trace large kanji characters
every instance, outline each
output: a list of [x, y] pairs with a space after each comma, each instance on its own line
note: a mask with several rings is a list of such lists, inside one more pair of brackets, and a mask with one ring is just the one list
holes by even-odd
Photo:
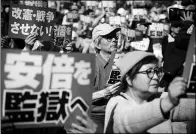
[[[11, 7], [12, 11], [11, 9], [10, 23], [11, 27], [9, 27], [9, 36], [13, 38], [20, 38], [25, 39], [30, 33], [35, 32], [36, 28], [37, 30], [38, 36], [40, 36], [42, 40], [51, 40], [52, 32], [53, 27], [54, 23], [55, 16], [54, 11], [53, 9], [43, 8], [39, 8], [41, 7], [40, 5], [44, 3], [39, 1], [38, 0], [35, 4], [35, 1], [24, 1], [26, 2], [25, 5], [30, 5], [32, 6], [16, 5], [12, 5]], [[38, 8], [34, 6], [31, 5], [37, 4]]]
[[32, 16], [33, 10], [27, 9], [23, 9], [23, 19], [26, 20], [32, 20]]
[[[34, 89], [38, 86], [40, 82], [37, 80], [35, 78], [36, 75], [41, 73], [41, 71], [42, 57], [40, 56], [35, 55], [35, 56], [30, 55], [27, 53], [22, 53], [21, 55], [13, 54], [8, 54], [7, 57], [5, 68], [5, 72], [9, 73], [8, 74], [7, 78], [10, 80], [5, 80], [5, 87], [8, 88], [18, 88], [26, 86], [28, 86]], [[29, 62], [33, 63], [33, 65], [27, 65], [28, 61]], [[32, 66], [35, 65], [37, 66]]]
[[[87, 102], [81, 94], [90, 93], [86, 89], [85, 85], [88, 86], [90, 85], [90, 76], [92, 72], [91, 68], [92, 68], [91, 62], [82, 58], [78, 55], [74, 57], [72, 54], [61, 54], [47, 53], [47, 55], [41, 55], [37, 53], [33, 52], [26, 52], [14, 53], [8, 52], [10, 53], [5, 54], [3, 70], [4, 74], [3, 87], [3, 94], [2, 115], [10, 117], [10, 121], [21, 124], [41, 124], [45, 123], [64, 124], [73, 116], [72, 113], [80, 111], [81, 113], [88, 112], [91, 102]], [[82, 85], [84, 87], [79, 89], [74, 86]], [[91, 91], [90, 87], [87, 88]], [[76, 95], [76, 91], [78, 92]]]
[[16, 19], [21, 19], [21, 17], [22, 9], [13, 7], [12, 10], [12, 17], [14, 17]]

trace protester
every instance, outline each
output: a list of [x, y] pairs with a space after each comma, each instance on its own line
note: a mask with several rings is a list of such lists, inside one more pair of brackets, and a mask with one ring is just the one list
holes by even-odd
[[178, 121], [191, 120], [195, 120], [195, 100], [182, 98], [182, 96], [186, 94], [186, 87], [187, 81], [181, 77], [176, 77], [170, 84], [168, 88], [168, 93], [165, 94], [163, 93], [160, 98], [156, 94], [158, 91], [159, 79], [162, 74], [162, 69], [159, 68], [158, 64], [158, 59], [151, 53], [139, 51], [135, 51], [128, 53], [121, 59], [117, 65], [121, 71], [121, 79], [123, 86], [122, 93], [118, 96], [111, 98], [107, 105], [106, 110], [104, 133], [143, 133], [147, 132], [154, 133], [174, 133], [172, 126], [172, 122]]
[[109, 24], [99, 24], [98, 26], [94, 28], [92, 35], [93, 40], [97, 55], [96, 56], [96, 67], [94, 87], [94, 92], [92, 98], [93, 98], [92, 111], [92, 118], [98, 125], [98, 132], [103, 132], [104, 119], [105, 111], [105, 107], [107, 103], [108, 98], [111, 94], [112, 92], [110, 91], [115, 90], [115, 88], [119, 85], [115, 85], [112, 89], [112, 87], [106, 87], [106, 82], [109, 76], [109, 74], [110, 68], [108, 64], [110, 61], [112, 52], [117, 51], [117, 34], [120, 29], [111, 27]]
[[[14, 127], [13, 123], [10, 124], [9, 119], [3, 118], [3, 125], [2, 129], [4, 133], [35, 133], [64, 133], [121, 133], [127, 133], [148, 132], [152, 133], [169, 132], [188, 132], [192, 129], [186, 127], [185, 122], [175, 123], [176, 112], [179, 111], [180, 116], [187, 113], [178, 108], [185, 103], [191, 102], [186, 107], [192, 106], [193, 101], [182, 98], [180, 94], [184, 95], [186, 82], [181, 78], [183, 70], [189, 42], [190, 36], [195, 25], [195, 2], [191, 0], [155, 1], [117, 1], [84, 1], [80, 0], [72, 1], [48, 1], [48, 5], [47, 9], [51, 8], [57, 10], [53, 12], [55, 16], [53, 20], [52, 27], [63, 26], [64, 34], [60, 37], [54, 34], [51, 28], [51, 36], [43, 40], [40, 29], [30, 33], [28, 29], [23, 28], [23, 32], [27, 32], [25, 38], [21, 36], [22, 31], [21, 24], [18, 28], [12, 25], [12, 30], [10, 30], [10, 23], [11, 17], [21, 22], [21, 19], [11, 16], [9, 12], [14, 10], [10, 8], [10, 3], [20, 4], [18, 1], [9, 2], [4, 0], [1, 11], [1, 49], [15, 49], [23, 51], [35, 51], [51, 53], [59, 53], [63, 54], [76, 52], [85, 54], [92, 53], [96, 55], [95, 64], [95, 72], [94, 85], [92, 99], [91, 115], [84, 114], [76, 118], [77, 122], [73, 122], [71, 130], [66, 130], [62, 128], [52, 131], [53, 128], [49, 129], [41, 128], [38, 130], [34, 128], [19, 130]], [[123, 60], [119, 59], [119, 67], [123, 73], [123, 68], [129, 67], [122, 81], [112, 85], [106, 84], [110, 75], [113, 61], [116, 52], [121, 53], [129, 53], [123, 59], [129, 58], [124, 65]], [[161, 87], [163, 91], [168, 91], [168, 94], [157, 95], [157, 89]], [[32, 1], [24, 0], [20, 2], [24, 4], [32, 4]], [[147, 118], [153, 119], [145, 124], [144, 119]], [[139, 121], [143, 122], [139, 126], [133, 124]], [[120, 96], [117, 94], [123, 86], [123, 90]], [[196, 111], [190, 109], [190, 117]], [[145, 72], [139, 73], [147, 68], [153, 68]], [[160, 24], [160, 27], [150, 27], [155, 24]], [[64, 37], [67, 32], [71, 31], [71, 35]], [[145, 103], [143, 104], [137, 104], [138, 99]], [[13, 31], [18, 31], [18, 34], [14, 33], [14, 38], [12, 37]], [[172, 98], [171, 102], [163, 103]], [[46, 25], [46, 21], [42, 23], [43, 27]], [[134, 126], [125, 126], [129, 123]], [[82, 16], [91, 21], [84, 20]], [[151, 30], [155, 35], [149, 34]], [[146, 77], [153, 74], [152, 78]], [[148, 90], [143, 92], [139, 89]], [[166, 25], [166, 29], [161, 27]], [[138, 96], [133, 96], [136, 92]], [[156, 114], [159, 118], [155, 119]], [[105, 122], [105, 132], [104, 129], [104, 120]], [[174, 106], [174, 100], [177, 100]], [[160, 33], [159, 37], [156, 33]], [[152, 82], [153, 86], [149, 86]], [[165, 127], [168, 125], [170, 129]], [[163, 73], [161, 68], [163, 66]], [[23, 19], [23, 21], [29, 22]]]

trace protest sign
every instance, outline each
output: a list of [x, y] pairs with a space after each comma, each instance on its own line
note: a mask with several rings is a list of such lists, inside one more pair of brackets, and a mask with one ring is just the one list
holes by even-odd
[[188, 88], [187, 92], [190, 93], [196, 93], [196, 43], [195, 34], [196, 30], [195, 32], [195, 27], [194, 27], [189, 43], [188, 51], [187, 52], [185, 64], [183, 72], [183, 77], [188, 80], [187, 88]]
[[113, 1], [102, 1], [102, 5], [103, 7], [107, 7], [112, 8], [116, 6], [115, 2]]
[[48, 6], [48, 0], [20, 0], [20, 4], [21, 4], [29, 6], [42, 7], [43, 7], [47, 8]]
[[131, 47], [132, 47], [137, 50], [143, 51], [147, 51], [148, 50], [150, 41], [149, 38], [143, 38], [143, 40], [141, 41], [135, 41], [131, 42]]
[[67, 22], [78, 22], [79, 20], [79, 14], [78, 13], [74, 13], [71, 12], [67, 13]]
[[47, 8], [43, 8], [30, 6], [20, 5], [11, 5], [10, 9], [9, 20], [9, 36], [12, 38], [17, 38], [24, 39], [31, 33], [36, 31], [37, 30], [39, 36], [38, 38], [46, 41], [51, 40], [55, 16], [56, 16], [55, 10]]
[[54, 41], [55, 39], [54, 44], [57, 45], [59, 47], [66, 47], [66, 44], [70, 43], [72, 40], [72, 25], [55, 25], [54, 28]]
[[76, 122], [76, 116], [78, 115], [82, 116], [82, 112], [90, 112], [90, 108], [92, 101], [92, 94], [95, 63], [95, 54], [82, 54], [78, 53], [62, 54], [58, 53], [38, 52], [27, 52], [16, 50], [6, 49], [2, 50], [1, 67], [2, 76], [1, 83], [2, 83], [1, 88], [1, 117], [7, 116], [10, 120], [10, 122], [13, 122], [16, 128], [48, 127], [63, 126], [68, 129], [71, 123]]
[[89, 7], [89, 6], [92, 7], [98, 6], [98, 2], [96, 1], [84, 1], [86, 2], [86, 6]]
[[148, 31], [148, 35], [152, 38], [163, 38], [164, 34], [164, 27], [165, 27], [163, 23], [151, 23], [153, 24], [149, 25]]
[[147, 15], [147, 10], [142, 8], [134, 8], [132, 11], [132, 13], [134, 17], [134, 19], [132, 20], [139, 21], [140, 19], [144, 19], [144, 16]]
[[89, 24], [93, 22], [93, 18], [89, 17], [90, 16], [80, 15], [80, 20], [84, 22]]
[[126, 53], [113, 53], [113, 55], [114, 55], [112, 59], [111, 59], [109, 64], [111, 65], [111, 70], [109, 74], [109, 77], [106, 83], [108, 85], [112, 85], [120, 81], [121, 75], [120, 74], [120, 70], [117, 66], [117, 65], [119, 61], [125, 54]]
[[126, 17], [124, 16], [110, 16], [109, 19], [109, 24], [113, 26], [117, 25], [120, 26], [124, 24], [126, 25], [127, 23]]

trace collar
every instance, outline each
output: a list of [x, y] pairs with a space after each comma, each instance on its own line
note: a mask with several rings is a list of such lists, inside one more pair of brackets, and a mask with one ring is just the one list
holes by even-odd
[[106, 61], [100, 54], [97, 54], [98, 59], [102, 64], [105, 69], [106, 65], [108, 65], [108, 64], [110, 60]]

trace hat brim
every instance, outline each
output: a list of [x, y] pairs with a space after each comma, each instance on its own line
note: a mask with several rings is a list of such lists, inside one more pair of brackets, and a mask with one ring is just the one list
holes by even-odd
[[107, 35], [113, 32], [117, 32], [121, 30], [121, 28], [115, 28], [111, 30], [110, 30], [103, 34], [100, 35], [104, 36]]

